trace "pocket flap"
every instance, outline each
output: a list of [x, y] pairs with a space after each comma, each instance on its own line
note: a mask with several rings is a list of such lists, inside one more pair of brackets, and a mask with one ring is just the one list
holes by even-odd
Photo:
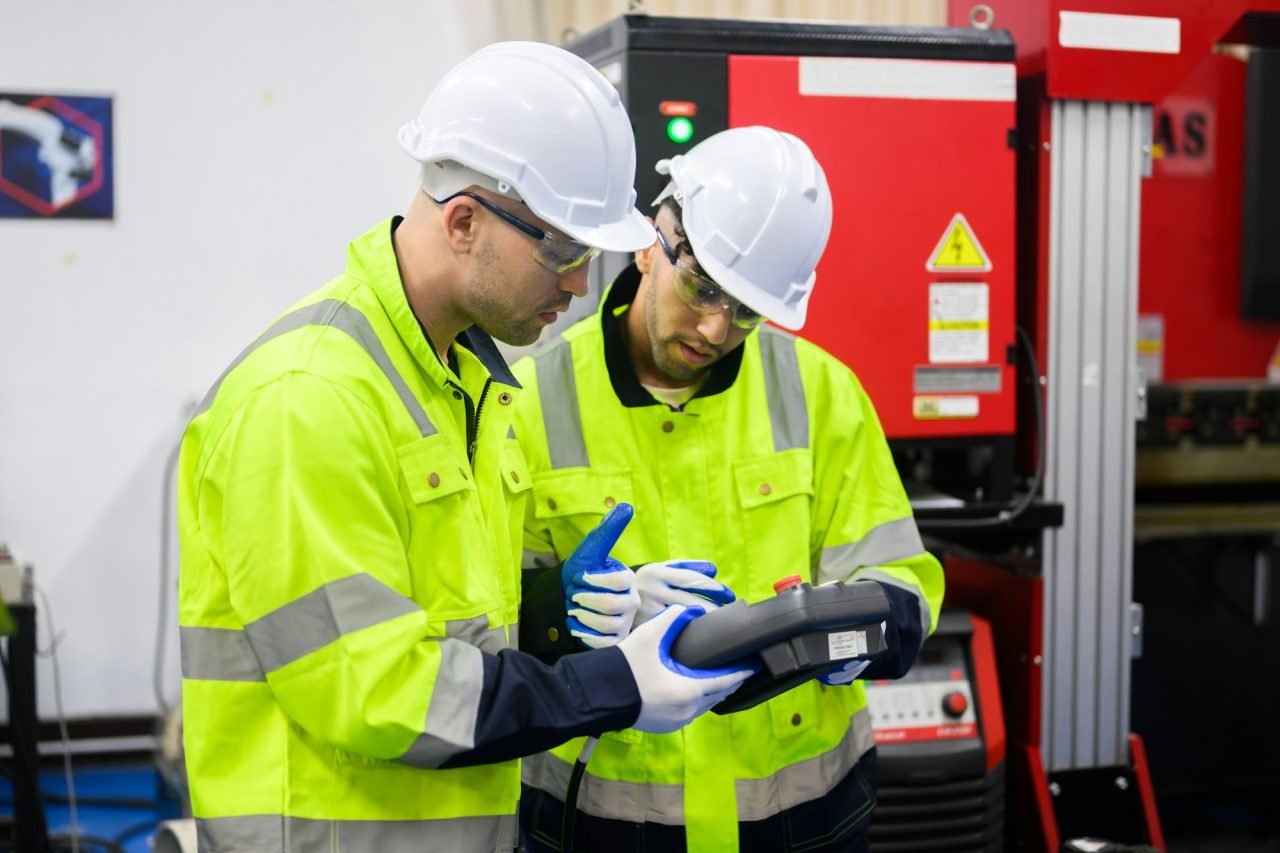
[[813, 479], [811, 454], [808, 449], [797, 448], [779, 453], [738, 461], [734, 467], [734, 474], [740, 502], [745, 509], [767, 504], [800, 494], [813, 495]]
[[449, 446], [443, 434], [436, 434], [397, 448], [397, 455], [412, 498], [417, 503], [423, 503], [465, 490], [475, 490], [473, 476], [465, 459], [460, 459]]
[[619, 502], [632, 502], [633, 494], [631, 474], [628, 470], [600, 470], [576, 468], [544, 472], [534, 481], [535, 515], [539, 518], [552, 518], [586, 513], [602, 515]]

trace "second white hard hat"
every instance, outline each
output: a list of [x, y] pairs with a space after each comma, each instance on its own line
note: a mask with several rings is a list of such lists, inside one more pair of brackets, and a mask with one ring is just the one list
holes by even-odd
[[587, 61], [552, 45], [528, 42], [502, 42], [481, 49], [447, 72], [429, 95], [417, 119], [402, 126], [399, 136], [402, 147], [423, 165], [429, 179], [432, 165], [455, 163], [493, 179], [499, 192], [519, 197], [535, 214], [575, 240], [608, 251], [633, 251], [653, 244], [654, 229], [635, 207], [635, 148], [632, 127], [618, 93]]
[[658, 171], [672, 177], [669, 185], [654, 203], [673, 195], [682, 206], [682, 224], [699, 265], [726, 292], [756, 312], [783, 327], [794, 330], [803, 327], [816, 274], [815, 269], [830, 234], [834, 206], [824, 172], [806, 144], [794, 135], [758, 126], [729, 129], [707, 138], [684, 154], [658, 163]]

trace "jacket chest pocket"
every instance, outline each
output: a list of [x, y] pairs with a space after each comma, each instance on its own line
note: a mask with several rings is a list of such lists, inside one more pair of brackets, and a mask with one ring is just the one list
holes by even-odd
[[568, 557], [586, 535], [616, 503], [634, 503], [634, 493], [631, 472], [625, 469], [601, 470], [595, 469], [574, 468], [549, 471], [539, 474], [533, 484], [534, 517], [548, 529], [555, 552], [562, 560]]
[[414, 597], [427, 611], [432, 622], [469, 617], [501, 609], [501, 568], [487, 530], [469, 463], [450, 448], [443, 435], [436, 434], [397, 448], [404, 488], [408, 495], [409, 534], [407, 552], [414, 583]]
[[811, 455], [807, 449], [796, 449], [742, 460], [735, 463], [733, 473], [741, 518], [749, 587], [743, 591], [751, 601], [774, 596], [773, 582], [789, 575], [798, 574], [808, 582], [811, 568], [810, 547], [813, 482]]

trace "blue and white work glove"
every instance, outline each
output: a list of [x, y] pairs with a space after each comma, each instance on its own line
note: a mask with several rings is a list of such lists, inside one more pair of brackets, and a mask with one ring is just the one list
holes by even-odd
[[645, 564], [636, 569], [637, 585], [641, 603], [634, 624], [639, 625], [653, 618], [667, 607], [674, 604], [711, 609], [733, 602], [737, 597], [729, 588], [715, 579], [716, 567], [710, 562], [698, 560], [669, 560]]
[[592, 649], [617, 645], [630, 631], [641, 602], [635, 573], [608, 554], [635, 513], [628, 503], [618, 503], [600, 523], [590, 531], [564, 563], [561, 576], [570, 633]]
[[747, 668], [692, 669], [671, 658], [671, 650], [677, 637], [686, 624], [705, 613], [703, 608], [672, 605], [639, 627], [618, 645], [629, 665], [641, 696], [642, 707], [638, 718], [632, 727], [640, 731], [660, 734], [676, 731], [721, 702], [753, 674], [754, 670]]
[[[872, 660], [855, 658], [846, 662], [843, 666], [818, 677], [819, 681], [828, 686], [841, 686], [853, 683], [870, 664]], [[882, 632], [887, 630], [886, 624], [882, 622], [881, 627]]]

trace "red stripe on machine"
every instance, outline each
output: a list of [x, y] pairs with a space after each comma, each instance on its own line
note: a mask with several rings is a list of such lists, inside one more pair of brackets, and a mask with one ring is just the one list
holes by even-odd
[[878, 729], [873, 732], [876, 744], [905, 743], [972, 738], [977, 736], [977, 726], [973, 723], [951, 725], [914, 727], [890, 729]]

